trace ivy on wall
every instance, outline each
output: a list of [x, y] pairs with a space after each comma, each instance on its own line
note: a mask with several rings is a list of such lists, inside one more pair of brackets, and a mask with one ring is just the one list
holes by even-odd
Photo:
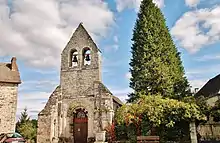
[[75, 109], [80, 105], [76, 104], [70, 104], [70, 105], [67, 112], [67, 117], [72, 117], [75, 112]]

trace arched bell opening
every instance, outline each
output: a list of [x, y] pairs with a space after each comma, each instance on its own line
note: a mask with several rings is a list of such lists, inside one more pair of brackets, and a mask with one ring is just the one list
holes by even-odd
[[73, 49], [74, 50], [71, 50], [70, 54], [70, 58], [69, 67], [77, 67], [78, 65], [78, 54], [77, 50]]
[[91, 52], [90, 48], [87, 47], [83, 49], [83, 65], [90, 65], [91, 63]]

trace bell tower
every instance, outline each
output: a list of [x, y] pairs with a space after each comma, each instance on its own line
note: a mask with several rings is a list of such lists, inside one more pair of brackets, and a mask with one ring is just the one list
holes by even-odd
[[61, 77], [60, 81], [61, 83], [61, 87], [62, 93], [64, 97], [72, 98], [82, 96], [83, 91], [87, 90], [90, 87], [92, 87], [94, 82], [97, 81], [101, 81], [101, 60], [100, 51], [84, 27], [82, 23], [80, 23], [62, 52], [61, 57], [61, 73], [60, 71]]

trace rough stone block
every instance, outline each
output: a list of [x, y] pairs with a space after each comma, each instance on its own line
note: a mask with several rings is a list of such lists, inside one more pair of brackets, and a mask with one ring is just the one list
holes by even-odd
[[105, 133], [107, 132], [103, 131], [101, 132], [97, 132], [96, 135], [96, 142], [104, 142], [106, 138], [105, 137]]

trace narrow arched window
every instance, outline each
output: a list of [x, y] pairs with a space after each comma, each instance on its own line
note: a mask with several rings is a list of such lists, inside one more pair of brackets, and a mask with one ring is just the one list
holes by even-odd
[[53, 132], [54, 136], [55, 138], [56, 132], [56, 120], [54, 120], [54, 134]]
[[79, 66], [78, 65], [78, 54], [77, 50], [71, 50], [70, 55], [70, 65], [68, 66], [73, 67]]
[[91, 52], [90, 48], [86, 47], [85, 49], [84, 47], [83, 54], [83, 64], [86, 65], [90, 65], [91, 63]]

